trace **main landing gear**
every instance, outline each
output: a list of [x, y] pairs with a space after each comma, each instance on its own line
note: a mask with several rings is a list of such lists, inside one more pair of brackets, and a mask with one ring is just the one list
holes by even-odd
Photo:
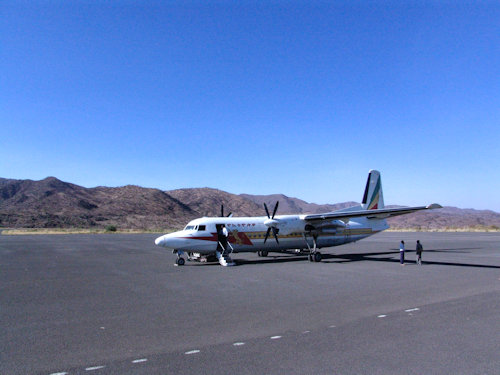
[[322, 258], [322, 254], [317, 250], [317, 237], [316, 235], [312, 235], [313, 241], [313, 249], [311, 249], [307, 240], [306, 234], [304, 232], [304, 238], [308, 248], [310, 252], [308, 255], [308, 260], [311, 262], [321, 262]]
[[262, 251], [258, 251], [258, 256], [261, 257], [267, 257], [268, 255], [268, 251], [266, 250], [260, 250]]
[[318, 251], [316, 251], [316, 252], [308, 254], [308, 260], [311, 262], [321, 262], [322, 258], [322, 254]]

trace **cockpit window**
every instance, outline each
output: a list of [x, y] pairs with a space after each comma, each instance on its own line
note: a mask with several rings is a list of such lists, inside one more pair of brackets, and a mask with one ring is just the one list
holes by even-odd
[[199, 231], [205, 231], [206, 229], [206, 225], [199, 225], [198, 230]]
[[183, 229], [186, 230], [194, 230], [194, 226], [192, 225], [188, 225]]

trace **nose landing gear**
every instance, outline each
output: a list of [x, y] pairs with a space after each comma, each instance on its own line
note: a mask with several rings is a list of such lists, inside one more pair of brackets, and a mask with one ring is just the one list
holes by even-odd
[[185, 264], [185, 260], [182, 256], [184, 252], [181, 250], [175, 250], [172, 252], [177, 254], [177, 259], [175, 261], [175, 266], [183, 266]]
[[185, 263], [185, 261], [183, 257], [178, 257], [175, 262], [175, 265], [179, 266], [183, 266]]

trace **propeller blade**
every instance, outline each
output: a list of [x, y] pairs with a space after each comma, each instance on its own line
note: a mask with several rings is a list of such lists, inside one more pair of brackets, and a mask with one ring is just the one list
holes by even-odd
[[278, 233], [278, 229], [274, 227], [268, 229], [272, 229], [273, 233], [273, 234], [278, 245], [279, 245], [279, 242], [277, 234]]
[[270, 230], [271, 232], [271, 227], [269, 227], [267, 231], [265, 236], [264, 243], [265, 244], [269, 236]]
[[221, 206], [221, 217], [224, 217], [224, 207], [222, 203]]
[[270, 216], [266, 203], [264, 203], [264, 205], [267, 215], [268, 218], [270, 218]]
[[272, 219], [274, 219], [274, 217], [277, 211], [279, 203], [279, 202], [278, 200], [274, 208], [273, 214], [271, 218]]

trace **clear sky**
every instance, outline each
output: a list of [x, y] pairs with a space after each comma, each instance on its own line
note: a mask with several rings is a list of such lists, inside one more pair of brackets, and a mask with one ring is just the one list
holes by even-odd
[[419, 205], [435, 202], [456, 207], [500, 210], [500, 1], [246, 1], [3, 1], [0, 6], [0, 177], [38, 180], [50, 176], [88, 187], [134, 184], [166, 190], [191, 187], [213, 187], [233, 193], [266, 194], [281, 193], [319, 204], [361, 200], [368, 169], [381, 170], [386, 204]]

